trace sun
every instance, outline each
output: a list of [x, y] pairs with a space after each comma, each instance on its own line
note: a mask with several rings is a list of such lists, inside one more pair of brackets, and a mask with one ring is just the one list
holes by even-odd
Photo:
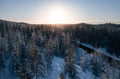
[[65, 8], [58, 7], [56, 7], [50, 10], [49, 21], [50, 24], [63, 24], [67, 23], [68, 13], [67, 15], [67, 10], [63, 9]]
[[59, 4], [55, 4], [57, 5], [51, 5], [43, 7], [43, 8], [41, 11], [39, 8], [35, 10], [37, 11], [33, 12], [36, 13], [32, 15], [35, 15], [32, 17], [35, 17], [31, 19], [35, 19], [32, 21], [35, 23], [50, 24], [71, 24], [76, 22], [75, 17], [76, 19], [76, 15], [77, 15], [75, 10], [70, 6]]

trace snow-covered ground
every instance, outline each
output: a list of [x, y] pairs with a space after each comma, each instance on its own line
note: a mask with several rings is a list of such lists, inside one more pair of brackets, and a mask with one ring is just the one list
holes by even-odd
[[76, 65], [76, 67], [78, 71], [79, 74], [78, 75], [80, 79], [99, 79], [101, 78], [97, 77], [91, 73], [92, 72], [86, 71], [84, 72], [82, 68], [80, 67], [82, 66]]
[[51, 75], [51, 79], [58, 79], [59, 77], [59, 75], [62, 71], [63, 73], [64, 67], [64, 59], [59, 57], [54, 56], [52, 63], [53, 70]]
[[[59, 57], [54, 57], [53, 61], [52, 62], [53, 69], [51, 77], [53, 79], [59, 79], [59, 75], [62, 71], [63, 73], [64, 67], [64, 59]], [[96, 76], [91, 73], [92, 72], [86, 71], [84, 72], [81, 66], [77, 65], [75, 65], [77, 69], [78, 73], [78, 75], [80, 78], [81, 79], [100, 79], [96, 77], [94, 77]], [[67, 78], [66, 77], [66, 79], [67, 79]]]
[[10, 60], [8, 60], [10, 59], [6, 60], [5, 64], [5, 68], [0, 72], [0, 79], [18, 79], [17, 76], [14, 75], [9, 72], [10, 68], [9, 70], [9, 64]]
[[98, 52], [98, 53], [102, 53], [102, 54], [111, 58], [120, 62], [120, 58], [115, 56], [116, 55], [112, 55], [105, 50], [105, 48], [94, 48], [93, 46], [86, 43], [81, 43], [81, 44], [94, 50]]
[[[64, 67], [65, 63], [64, 64], [64, 59], [59, 57], [54, 56], [53, 60], [52, 61], [52, 65], [53, 69], [51, 73], [51, 77], [49, 78], [54, 79], [59, 79], [59, 74], [64, 71]], [[84, 72], [81, 66], [77, 65], [75, 65], [77, 69], [78, 73], [78, 75], [80, 78], [81, 79], [96, 79], [96, 78], [91, 72], [87, 71]], [[5, 70], [4, 68], [2, 72], [0, 72], [0, 79], [13, 79], [13, 78], [10, 74], [8, 70], [9, 70], [6, 66]], [[14, 77], [14, 79], [17, 79], [17, 77]], [[10, 61], [6, 62], [7, 63]], [[79, 50], [79, 52], [80, 52], [80, 51]], [[7, 66], [8, 66], [8, 65], [7, 64]], [[67, 79], [67, 78], [66, 77], [66, 79]]]
[[[108, 53], [105, 49], [106, 48], [95, 48], [92, 46], [88, 44], [82, 43], [83, 45], [93, 49], [96, 51], [96, 54], [91, 53], [87, 53], [87, 51], [86, 51], [81, 48], [77, 47], [76, 54], [76, 60], [79, 65], [80, 63], [80, 67], [81, 67], [87, 70], [85, 71], [86, 73], [83, 72], [85, 76], [86, 77], [87, 77], [89, 78], [88, 79], [99, 79], [100, 78], [95, 78], [94, 74], [91, 78], [89, 75], [88, 75], [90, 71], [90, 75], [92, 73], [97, 73], [99, 77], [105, 77], [106, 74], [106, 78], [102, 78], [105, 79], [120, 79], [120, 70], [119, 63], [116, 63], [111, 61], [112, 64], [115, 64], [113, 65], [111, 65], [108, 61], [106, 57], [109, 57], [113, 59], [114, 60], [120, 61], [120, 58], [117, 57]], [[93, 65], [93, 60], [96, 60], [97, 63], [95, 67], [95, 65], [94, 63]], [[98, 69], [98, 71], [101, 71], [98, 73], [93, 71], [97, 69]], [[82, 78], [80, 79], [87, 79], [87, 78], [85, 78], [84, 77], [83, 75]], [[104, 68], [106, 70], [101, 70]], [[117, 65], [119, 66], [114, 66]], [[82, 74], [79, 74], [81, 75], [82, 75]]]

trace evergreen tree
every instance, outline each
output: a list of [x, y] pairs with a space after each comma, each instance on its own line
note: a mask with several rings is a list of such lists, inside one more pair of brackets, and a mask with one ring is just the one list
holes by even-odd
[[63, 73], [60, 73], [59, 78], [60, 79], [65, 79], [65, 77]]
[[3, 57], [4, 59], [4, 50], [3, 43], [3, 39], [0, 34], [0, 70], [2, 70], [3, 69], [5, 65], [4, 61]]
[[98, 63], [97, 57], [95, 56], [94, 55], [91, 61], [91, 65], [93, 74], [97, 75], [95, 76], [100, 76], [101, 72], [101, 68], [99, 68]]
[[50, 78], [50, 74], [52, 70], [52, 66], [53, 54], [53, 49], [54, 51], [53, 46], [52, 38], [50, 38], [47, 43], [46, 46], [45, 59], [46, 60], [47, 72], [48, 78]]
[[30, 59], [30, 64], [32, 72], [31, 75], [32, 73], [34, 78], [35, 77], [37, 79], [40, 77], [40, 78], [44, 78], [46, 73], [45, 72], [45, 66], [46, 68], [44, 56], [40, 51], [38, 47], [36, 46], [34, 41], [35, 37], [34, 35], [35, 35], [33, 31], [33, 33], [30, 40], [30, 49], [29, 47], [30, 51], [29, 49]]
[[75, 49], [73, 45], [69, 45], [71, 46], [66, 50], [65, 65], [65, 75], [68, 76], [69, 79], [79, 79], [77, 69], [76, 71], [75, 60]]

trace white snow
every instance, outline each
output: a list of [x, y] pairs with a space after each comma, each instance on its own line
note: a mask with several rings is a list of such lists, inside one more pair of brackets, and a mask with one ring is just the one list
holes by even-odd
[[107, 52], [104, 48], [98, 48], [100, 49], [96, 49], [96, 51], [101, 53], [111, 58], [120, 62], [120, 58], [115, 56], [116, 55], [112, 55]]
[[95, 48], [91, 45], [86, 43], [79, 43], [89, 48], [93, 49]]
[[[54, 56], [52, 63], [53, 70], [52, 70], [50, 79], [59, 79], [59, 74], [64, 71], [64, 67], [65, 63], [64, 64], [64, 59], [59, 57]], [[80, 78], [81, 79], [97, 79], [95, 77], [91, 72], [87, 71], [84, 72], [81, 66], [77, 65], [75, 65], [78, 71], [78, 75]], [[8, 68], [5, 68], [0, 74], [0, 79], [5, 79], [10, 78], [8, 79], [12, 79], [14, 78], [9, 74]], [[16, 77], [13, 79], [17, 79], [17, 77]], [[9, 62], [8, 60], [7, 64]], [[66, 77], [66, 79], [67, 79], [67, 78]]]
[[[10, 59], [6, 60], [5, 64], [5, 68], [3, 68], [3, 69], [0, 73], [0, 79], [9, 79], [7, 78], [12, 79], [14, 78], [13, 77], [10, 73], [9, 70], [9, 65]], [[19, 79], [17, 77], [13, 79], [17, 79]]]
[[76, 69], [77, 67], [77, 71], [79, 74], [78, 75], [80, 79], [99, 79], [101, 78], [97, 77], [89, 70], [84, 71], [82, 66], [85, 62], [86, 63], [88, 64], [88, 67], [91, 59], [91, 58], [89, 54], [81, 48], [77, 48], [76, 55], [77, 58], [80, 58], [76, 60], [78, 61], [78, 60], [80, 61], [76, 63], [81, 63], [82, 65], [77, 65], [75, 64]]
[[101, 53], [106, 56], [111, 58], [120, 62], [120, 58], [115, 56], [116, 55], [112, 55], [105, 50], [105, 48], [95, 48], [91, 45], [86, 43], [81, 43], [81, 44], [94, 50], [99, 53]]
[[58, 79], [59, 77], [59, 75], [62, 71], [63, 73], [64, 67], [64, 59], [59, 57], [54, 56], [52, 63], [53, 70], [51, 75], [51, 79]]
[[[65, 65], [64, 60], [65, 59], [58, 57], [54, 57], [53, 61], [52, 62], [53, 70], [51, 76], [52, 79], [59, 79], [59, 75], [62, 71], [63, 73], [64, 67], [64, 63]], [[96, 77], [92, 74], [92, 73], [88, 71], [84, 72], [81, 66], [77, 65], [75, 65], [78, 71], [78, 75], [80, 78], [81, 79], [100, 79]], [[67, 78], [66, 77], [66, 79], [67, 79]]]
[[82, 68], [80, 67], [82, 66], [76, 65], [75, 65], [78, 71], [79, 75], [78, 75], [80, 79], [99, 79], [101, 78], [97, 77], [91, 73], [92, 72], [86, 71], [84, 72]]

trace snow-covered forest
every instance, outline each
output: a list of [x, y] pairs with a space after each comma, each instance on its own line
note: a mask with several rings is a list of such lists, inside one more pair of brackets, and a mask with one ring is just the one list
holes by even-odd
[[[110, 24], [112, 23], [94, 25], [92, 24], [83, 24], [85, 23], [77, 24], [58, 24], [60, 25], [52, 24], [54, 25], [46, 24], [48, 25], [40, 24], [42, 25], [34, 24], [20, 23], [7, 21], [3, 20], [0, 20], [0, 79], [120, 79], [120, 61], [116, 61], [115, 58], [120, 59], [120, 25], [118, 24]], [[99, 52], [88, 52], [85, 50], [77, 46], [72, 40], [76, 40], [84, 44], [88, 44], [94, 48]], [[107, 56], [110, 55], [110, 57]], [[97, 53], [100, 52], [102, 53]]]

